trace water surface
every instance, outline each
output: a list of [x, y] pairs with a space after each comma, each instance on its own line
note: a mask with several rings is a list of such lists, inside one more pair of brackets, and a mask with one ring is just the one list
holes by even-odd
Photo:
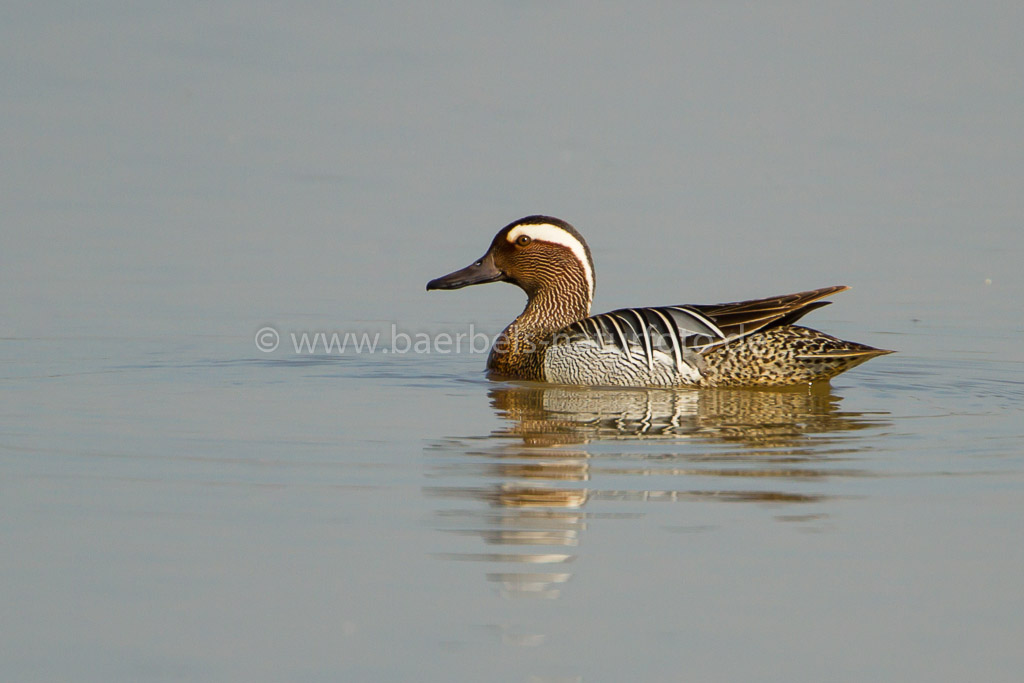
[[[580, 8], [512, 3], [420, 10], [386, 5], [273, 8], [221, 3], [145, 8], [102, 2], [85, 9], [21, 4], [0, 23], [3, 86], [0, 365], [0, 678], [15, 681], [226, 681], [1017, 680], [1024, 665], [1024, 376], [1022, 83], [1019, 10], [959, 6]], [[522, 308], [523, 295], [505, 284], [426, 294], [425, 282], [478, 258], [502, 224], [539, 211], [570, 219], [590, 241], [598, 270], [595, 308], [727, 301], [837, 284], [854, 286], [806, 322], [844, 338], [897, 350], [820, 386], [780, 390], [658, 391], [558, 387], [486, 380], [483, 352], [409, 348], [401, 335], [494, 334]], [[374, 348], [296, 348], [292, 334], [379, 334]]]

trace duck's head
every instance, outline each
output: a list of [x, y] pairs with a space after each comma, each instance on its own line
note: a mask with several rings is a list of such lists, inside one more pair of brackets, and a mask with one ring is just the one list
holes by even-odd
[[485, 255], [467, 267], [428, 282], [425, 289], [456, 289], [471, 285], [499, 281], [511, 282], [524, 290], [532, 301], [537, 295], [549, 293], [563, 297], [582, 298], [588, 311], [593, 298], [594, 286], [594, 268], [589, 248], [581, 235], [567, 222], [549, 216], [535, 215], [513, 222], [497, 233]]

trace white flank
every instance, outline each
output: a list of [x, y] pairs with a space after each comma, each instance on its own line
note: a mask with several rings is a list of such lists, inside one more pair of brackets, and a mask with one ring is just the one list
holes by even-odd
[[594, 280], [593, 271], [584, 246], [576, 237], [556, 225], [544, 223], [545, 224], [534, 224], [520, 225], [512, 229], [507, 236], [507, 240], [513, 244], [521, 235], [526, 235], [533, 239], [561, 245], [571, 250], [582, 266], [588, 285], [588, 302], [592, 302], [594, 290]]

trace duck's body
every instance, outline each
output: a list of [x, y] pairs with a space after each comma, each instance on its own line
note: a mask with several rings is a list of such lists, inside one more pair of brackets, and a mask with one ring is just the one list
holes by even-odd
[[588, 246], [576, 230], [566, 222], [546, 216], [531, 216], [510, 224], [498, 233], [486, 255], [473, 265], [427, 283], [427, 289], [454, 289], [473, 284], [502, 280], [514, 282], [528, 293], [527, 307], [497, 338], [488, 359], [489, 371], [503, 377], [567, 384], [652, 387], [782, 385], [826, 380], [865, 361], [889, 351], [842, 340], [808, 328], [793, 325], [801, 316], [828, 303], [820, 300], [848, 288], [838, 286], [758, 300], [714, 305], [688, 305], [620, 310], [589, 317], [594, 287], [594, 269]]

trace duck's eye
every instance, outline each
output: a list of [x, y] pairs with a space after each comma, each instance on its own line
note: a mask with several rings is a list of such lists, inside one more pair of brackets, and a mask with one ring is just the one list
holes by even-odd
[[522, 235], [517, 238], [516, 242], [518, 246], [525, 246], [531, 243], [532, 239], [529, 235]]

